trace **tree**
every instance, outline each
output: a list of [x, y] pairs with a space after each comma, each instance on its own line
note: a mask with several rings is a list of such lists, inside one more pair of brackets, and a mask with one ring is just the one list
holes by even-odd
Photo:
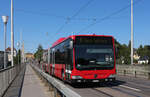
[[128, 46], [125, 44], [121, 44], [117, 41], [115, 39], [115, 45], [117, 49], [116, 58], [117, 60], [117, 64], [122, 64], [122, 61], [124, 61], [124, 64], [130, 64], [130, 41], [128, 45]]
[[19, 49], [17, 54], [15, 58], [14, 56], [14, 64], [20, 64], [21, 62], [21, 50]]
[[[120, 44], [119, 42], [115, 40], [115, 46], [117, 49], [116, 58], [117, 64], [122, 64], [123, 60], [124, 62], [124, 64], [130, 64], [131, 63], [131, 59], [130, 55], [131, 51], [131, 42], [130, 40], [128, 45], [124, 44]], [[150, 45], [145, 45], [144, 48], [141, 44], [137, 50], [137, 54], [141, 57], [149, 57], [149, 63], [150, 61]], [[135, 63], [137, 63], [137, 60], [134, 60]]]
[[142, 45], [140, 45], [140, 46], [137, 50], [138, 55], [141, 57], [145, 56], [144, 55], [144, 49]]
[[43, 59], [43, 49], [42, 45], [39, 45], [35, 54], [34, 55], [35, 59], [37, 59], [40, 64]]

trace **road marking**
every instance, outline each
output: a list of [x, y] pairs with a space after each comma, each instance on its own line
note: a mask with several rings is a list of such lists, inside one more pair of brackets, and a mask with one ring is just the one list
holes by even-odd
[[141, 91], [142, 90], [130, 87], [124, 85], [120, 85], [118, 86], [130, 89], [137, 91]]

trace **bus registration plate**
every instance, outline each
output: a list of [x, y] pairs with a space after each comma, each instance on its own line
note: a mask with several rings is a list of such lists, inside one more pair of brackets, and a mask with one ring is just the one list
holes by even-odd
[[93, 80], [93, 82], [99, 82], [99, 80]]

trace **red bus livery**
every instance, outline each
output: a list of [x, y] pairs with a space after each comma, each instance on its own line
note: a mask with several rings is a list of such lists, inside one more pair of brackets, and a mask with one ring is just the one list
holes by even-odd
[[114, 39], [112, 36], [100, 35], [73, 35], [66, 38], [61, 38], [53, 44], [51, 48], [48, 51], [48, 63], [47, 68], [49, 69], [46, 69], [49, 74], [53, 76], [57, 77], [63, 80], [71, 83], [82, 82], [93, 82], [110, 81], [114, 81], [115, 79], [116, 70], [115, 63], [115, 52]]

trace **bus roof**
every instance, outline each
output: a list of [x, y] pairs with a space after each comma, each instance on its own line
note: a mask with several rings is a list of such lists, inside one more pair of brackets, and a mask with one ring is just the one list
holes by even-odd
[[60, 38], [55, 42], [53, 43], [51, 48], [64, 41], [69, 38], [75, 39], [75, 37], [80, 36], [93, 36], [106, 37], [112, 37], [113, 39], [113, 36], [109, 35], [98, 35], [95, 34], [91, 35], [72, 35], [68, 37], [64, 37]]

